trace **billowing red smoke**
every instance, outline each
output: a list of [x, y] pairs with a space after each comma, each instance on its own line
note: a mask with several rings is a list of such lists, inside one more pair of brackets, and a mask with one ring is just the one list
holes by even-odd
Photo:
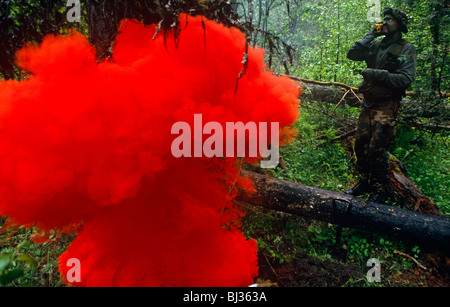
[[245, 239], [239, 230], [240, 212], [232, 203], [237, 184], [250, 185], [239, 174], [239, 160], [232, 158], [173, 158], [171, 145], [175, 137], [171, 132], [172, 124], [181, 121], [192, 123], [195, 114], [202, 114], [205, 122], [279, 122], [281, 127], [290, 126], [298, 116], [298, 89], [289, 79], [275, 76], [266, 70], [263, 50], [250, 48], [248, 69], [235, 94], [236, 80], [242, 68], [245, 38], [241, 32], [201, 18], [182, 15], [182, 23], [189, 21], [183, 30], [177, 48], [170, 39], [165, 43], [162, 35], [155, 36], [156, 27], [129, 21], [123, 23], [114, 48], [112, 61], [97, 63], [94, 49], [83, 35], [74, 32], [67, 36], [47, 36], [40, 46], [28, 45], [17, 54], [18, 65], [31, 73], [27, 81], [0, 81], [0, 214], [22, 225], [35, 225], [45, 230], [57, 228], [72, 231], [82, 224], [74, 241], [60, 258], [60, 270], [64, 279], [68, 270], [67, 261], [74, 257], [81, 262], [81, 286], [248, 286], [258, 274], [256, 241]]

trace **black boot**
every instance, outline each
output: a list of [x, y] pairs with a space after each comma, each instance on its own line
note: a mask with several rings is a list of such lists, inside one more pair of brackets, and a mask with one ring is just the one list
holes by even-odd
[[385, 203], [388, 198], [388, 194], [385, 188], [380, 190], [377, 190], [370, 195], [368, 199], [368, 202], [371, 202], [381, 204], [385, 204]]
[[361, 179], [354, 187], [345, 192], [347, 194], [353, 195], [356, 196], [361, 195], [365, 193], [370, 192], [370, 185], [368, 180], [366, 179]]

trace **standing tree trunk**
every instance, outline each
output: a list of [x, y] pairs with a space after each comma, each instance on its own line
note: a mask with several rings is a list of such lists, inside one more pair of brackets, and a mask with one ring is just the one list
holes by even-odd
[[433, 55], [431, 59], [431, 66], [430, 70], [431, 78], [431, 87], [433, 95], [438, 92], [440, 93], [440, 79], [437, 72], [437, 61], [439, 56], [440, 34], [440, 28], [443, 15], [442, 14], [443, 10], [443, 5], [436, 1], [432, 1], [432, 13], [430, 17], [430, 30], [432, 38]]
[[262, 16], [262, 0], [259, 0], [258, 5], [258, 20], [256, 28], [258, 28], [257, 29], [254, 34], [254, 45], [257, 45], [258, 31], [259, 30], [261, 26]]
[[[339, 60], [340, 46], [340, 1], [338, 1], [337, 6], [337, 28], [338, 26], [337, 33], [337, 40], [336, 57], [336, 68], [339, 64]], [[335, 70], [334, 78], [334, 82], [337, 82], [337, 73]]]

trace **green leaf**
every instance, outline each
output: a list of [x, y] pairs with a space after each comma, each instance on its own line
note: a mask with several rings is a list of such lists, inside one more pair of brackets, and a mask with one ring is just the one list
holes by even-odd
[[38, 264], [36, 260], [30, 256], [28, 255], [22, 255], [18, 257], [17, 256], [16, 261], [19, 261], [27, 263], [34, 268], [38, 266]]
[[23, 276], [25, 272], [22, 268], [19, 268], [12, 270], [1, 276], [0, 277], [0, 285], [7, 285], [12, 282]]
[[7, 254], [3, 253], [1, 254], [0, 255], [0, 272], [4, 270], [11, 262], [10, 256]]

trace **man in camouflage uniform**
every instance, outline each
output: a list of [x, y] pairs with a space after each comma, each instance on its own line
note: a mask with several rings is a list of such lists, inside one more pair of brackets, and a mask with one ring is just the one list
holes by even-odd
[[[410, 86], [414, 79], [416, 68], [416, 52], [413, 45], [402, 39], [402, 33], [407, 33], [407, 18], [404, 13], [396, 9], [389, 8], [384, 11], [384, 22], [378, 33], [375, 27], [362, 39], [353, 45], [347, 55], [349, 59], [357, 61], [366, 61], [368, 67], [360, 73], [365, 77], [363, 82], [359, 87], [364, 96], [363, 104], [358, 123], [355, 144], [355, 151], [357, 159], [357, 169], [360, 175], [360, 179], [356, 186], [345, 193], [354, 195], [360, 195], [367, 192], [371, 192], [369, 202], [384, 203], [388, 195], [387, 188], [389, 184], [388, 173], [388, 150], [394, 141], [394, 132], [399, 104], [405, 94], [405, 90]], [[382, 40], [373, 41], [380, 35], [386, 35]]]

